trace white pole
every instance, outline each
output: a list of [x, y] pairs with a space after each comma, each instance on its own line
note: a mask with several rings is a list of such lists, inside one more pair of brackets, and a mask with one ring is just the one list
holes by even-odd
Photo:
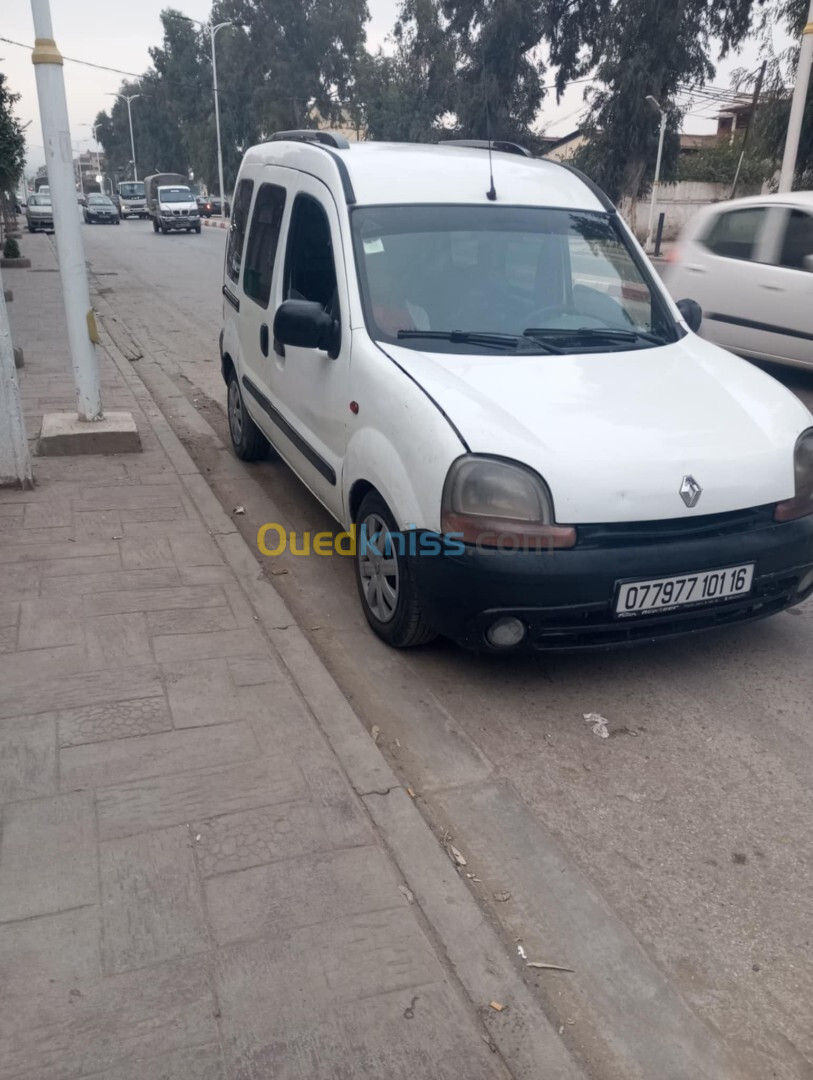
[[655, 216], [660, 184], [660, 176], [667, 118], [666, 112], [661, 109], [661, 116], [659, 140], [655, 176], [653, 184], [649, 218], [648, 231], [645, 249], [649, 254], [654, 251], [654, 238]]
[[25, 488], [33, 487], [33, 478], [24, 422], [19, 387], [16, 376], [13, 348], [6, 304], [3, 291], [2, 274], [0, 274], [0, 486], [18, 484]]
[[95, 324], [90, 300], [79, 215], [77, 211], [72, 152], [61, 56], [54, 41], [49, 0], [31, 0], [35, 39], [32, 61], [35, 67], [41, 122], [45, 147], [47, 172], [53, 206], [55, 233], [69, 344], [80, 420], [91, 421], [103, 418], [99, 370], [91, 333], [95, 334]]
[[131, 108], [131, 103], [133, 99], [140, 95], [133, 95], [126, 98], [127, 104], [130, 135], [131, 143], [131, 149], [133, 165], [133, 177], [134, 181], [138, 181], [136, 158], [134, 143], [134, 138]]
[[219, 105], [219, 95], [217, 77], [215, 39], [217, 31], [232, 24], [229, 22], [224, 22], [215, 26], [209, 25], [211, 44], [213, 75], [213, 84], [215, 111], [219, 186], [220, 202], [221, 209], [220, 214], [221, 219], [225, 219], [225, 211], [226, 201], [224, 187], [224, 179], [221, 143]]
[[788, 126], [786, 141], [778, 188], [779, 192], [790, 192], [793, 187], [800, 139], [803, 123], [813, 57], [813, 0], [811, 0], [807, 25], [804, 27], [797, 74]]

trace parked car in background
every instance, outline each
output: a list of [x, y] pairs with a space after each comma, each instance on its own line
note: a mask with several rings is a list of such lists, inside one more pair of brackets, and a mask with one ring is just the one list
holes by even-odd
[[796, 192], [745, 198], [706, 207], [689, 222], [669, 256], [663, 277], [674, 298], [691, 297], [703, 308], [702, 336], [747, 358], [803, 366], [813, 365], [813, 192]]
[[29, 232], [34, 232], [38, 230], [53, 230], [53, 211], [50, 193], [43, 194], [41, 191], [29, 197], [25, 212]]
[[232, 445], [242, 460], [261, 458], [271, 445], [346, 530], [357, 529], [353, 556], [360, 602], [371, 629], [395, 648], [423, 644], [439, 633], [477, 650], [587, 649], [629, 645], [764, 618], [813, 595], [813, 418], [803, 403], [764, 371], [696, 336], [701, 311], [692, 301], [673, 303], [609, 199], [581, 174], [506, 144], [470, 143], [442, 146], [351, 143], [329, 132], [285, 132], [246, 152], [240, 169], [225, 257], [220, 348]]
[[[221, 216], [221, 200], [219, 196], [197, 196], [197, 202], [200, 214], [205, 217], [217, 216]], [[225, 216], [230, 217], [230, 205], [228, 197], [225, 202]]]
[[85, 223], [99, 223], [120, 224], [120, 216], [117, 208], [110, 197], [99, 193], [94, 193], [87, 196], [87, 203], [83, 212]]
[[83, 207], [87, 205], [87, 195], [84, 193], [78, 193], [77, 196], [77, 201], [78, 205], [83, 206]]

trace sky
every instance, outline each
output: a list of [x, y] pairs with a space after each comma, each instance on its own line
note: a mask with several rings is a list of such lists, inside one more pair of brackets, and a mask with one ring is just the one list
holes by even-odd
[[[56, 43], [64, 57], [72, 57], [138, 74], [149, 66], [148, 47], [161, 41], [160, 11], [169, 4], [169, 0], [143, 0], [120, 7], [105, 0], [50, 0]], [[100, 110], [109, 108], [113, 101], [107, 95], [117, 91], [123, 76], [66, 61], [63, 67], [72, 137], [76, 142], [75, 150], [96, 149], [89, 126]], [[0, 68], [7, 76], [11, 89], [21, 94], [16, 114], [27, 127], [28, 153], [27, 173], [31, 174], [44, 162], [34, 72], [29, 50], [0, 40]], [[548, 134], [563, 135], [574, 129], [584, 108], [583, 99], [584, 86], [572, 86], [559, 104], [552, 93], [545, 99], [539, 124]], [[32, 46], [34, 37], [30, 6], [27, 0], [4, 1], [0, 36]], [[394, 23], [398, 0], [368, 0], [372, 20], [368, 25], [368, 47], [384, 45]], [[727, 88], [731, 73], [736, 67], [755, 68], [759, 65], [759, 47], [750, 41], [739, 56], [729, 58], [720, 65], [713, 85]], [[197, 19], [206, 20], [211, 7], [210, 0], [173, 0], [172, 6]], [[706, 115], [688, 115], [683, 130], [694, 133], [714, 132], [717, 123]], [[697, 105], [697, 113], [710, 114], [715, 109]], [[782, 48], [785, 41], [777, 34], [776, 46]]]

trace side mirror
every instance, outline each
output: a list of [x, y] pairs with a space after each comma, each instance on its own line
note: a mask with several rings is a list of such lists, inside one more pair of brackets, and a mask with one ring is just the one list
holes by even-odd
[[699, 330], [703, 320], [703, 314], [702, 309], [696, 301], [689, 299], [684, 299], [677, 302], [677, 307], [687, 325], [696, 334]]
[[281, 344], [296, 347], [325, 350], [333, 359], [338, 355], [339, 343], [339, 324], [323, 308], [318, 302], [301, 300], [286, 300], [278, 308], [274, 318], [273, 331], [275, 340]]

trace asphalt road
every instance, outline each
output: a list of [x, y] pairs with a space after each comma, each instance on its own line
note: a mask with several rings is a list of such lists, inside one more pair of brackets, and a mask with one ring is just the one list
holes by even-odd
[[[809, 1080], [813, 1075], [813, 867], [811, 852], [813, 765], [813, 604], [750, 627], [628, 652], [574, 657], [476, 658], [442, 642], [411, 654], [389, 651], [369, 633], [359, 608], [350, 560], [283, 555], [264, 566], [370, 730], [437, 831], [465, 854], [467, 880], [513, 955], [521, 944], [529, 959], [570, 967], [574, 972], [525, 971], [550, 1017], [595, 1080], [720, 1080], [731, 1077]], [[192, 422], [166, 400], [166, 386], [153, 388], [211, 485], [229, 510], [242, 503], [247, 514], [234, 519], [252, 542], [261, 523], [274, 520], [296, 531], [331, 529], [328, 517], [280, 461], [244, 466], [229, 451], [217, 352], [224, 231], [205, 228], [201, 235], [155, 235], [148, 222], [130, 221], [117, 228], [85, 228], [86, 255], [104, 301], [115, 314], [105, 321], [125, 346], [150, 353], [207, 424]], [[813, 374], [779, 371], [777, 375], [813, 406]], [[582, 718], [593, 711], [607, 717], [611, 738], [600, 740]]]

